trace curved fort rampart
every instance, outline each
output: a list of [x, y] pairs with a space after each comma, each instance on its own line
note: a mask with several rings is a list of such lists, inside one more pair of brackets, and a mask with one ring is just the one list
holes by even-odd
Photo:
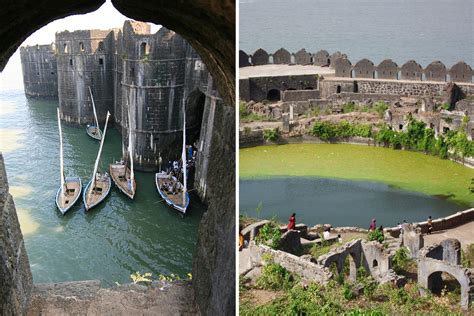
[[[149, 24], [135, 21], [125, 21], [122, 29], [66, 31], [57, 33], [55, 44], [21, 48], [21, 59], [24, 71], [25, 90], [26, 96], [58, 96], [61, 117], [64, 121], [81, 125], [92, 123], [94, 119], [89, 87], [92, 91], [99, 121], [102, 127], [108, 110], [112, 115], [113, 119], [122, 135], [124, 157], [128, 142], [128, 132], [131, 127], [134, 140], [134, 161], [137, 169], [149, 171], [160, 169], [160, 160], [165, 164], [170, 160], [179, 159], [182, 144], [183, 104], [186, 108], [187, 144], [197, 144], [198, 150], [196, 166], [197, 189], [202, 198], [206, 197], [206, 188], [211, 139], [215, 125], [220, 123], [214, 120], [215, 116], [223, 115], [227, 110], [222, 110], [222, 101], [217, 94], [215, 85], [200, 57], [192, 47], [180, 36], [174, 32], [163, 27], [157, 33], [151, 34]], [[129, 108], [131, 115], [130, 123], [128, 117]]]

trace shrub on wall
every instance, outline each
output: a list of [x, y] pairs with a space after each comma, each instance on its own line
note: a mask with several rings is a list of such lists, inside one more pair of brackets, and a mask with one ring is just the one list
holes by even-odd
[[323, 140], [340, 139], [358, 136], [361, 137], [371, 137], [372, 133], [372, 128], [370, 125], [360, 124], [352, 124], [346, 121], [341, 121], [340, 123], [322, 122], [316, 122], [313, 126], [311, 134], [318, 137]]
[[275, 129], [268, 129], [264, 130], [263, 136], [265, 140], [270, 141], [274, 141], [278, 139], [280, 135], [279, 129], [277, 128], [273, 128]]

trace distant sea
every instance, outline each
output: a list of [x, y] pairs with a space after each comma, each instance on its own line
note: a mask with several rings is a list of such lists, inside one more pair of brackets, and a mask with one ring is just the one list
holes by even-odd
[[282, 47], [293, 53], [303, 48], [312, 53], [324, 48], [330, 53], [340, 51], [347, 54], [352, 64], [365, 57], [377, 64], [384, 59], [390, 58], [400, 65], [413, 58], [424, 67], [434, 60], [441, 60], [448, 68], [462, 59], [474, 68], [474, 0], [240, 0], [240, 48], [250, 54], [260, 47], [271, 53]]

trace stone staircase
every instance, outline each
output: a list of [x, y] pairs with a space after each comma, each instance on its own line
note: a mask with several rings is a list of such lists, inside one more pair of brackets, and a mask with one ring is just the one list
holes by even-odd
[[400, 248], [401, 244], [401, 240], [398, 238], [393, 237], [389, 235], [385, 235], [384, 245], [385, 244], [389, 245], [384, 249], [390, 254], [393, 254]]

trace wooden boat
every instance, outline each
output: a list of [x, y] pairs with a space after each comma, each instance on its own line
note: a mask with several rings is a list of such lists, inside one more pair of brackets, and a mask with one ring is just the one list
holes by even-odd
[[109, 171], [113, 181], [118, 188], [122, 192], [126, 195], [131, 199], [133, 199], [135, 194], [136, 188], [136, 184], [134, 176], [133, 161], [133, 150], [132, 133], [132, 129], [130, 117], [130, 109], [128, 114], [129, 124], [129, 137], [128, 148], [130, 167], [127, 166], [127, 162], [123, 160], [109, 166]]
[[64, 174], [63, 151], [62, 131], [61, 126], [59, 107], [57, 110], [58, 121], [58, 125], [60, 138], [60, 173], [61, 183], [56, 195], [56, 204], [61, 213], [64, 215], [77, 201], [79, 199], [82, 188], [82, 183], [80, 177], [69, 177], [65, 178]]
[[[185, 214], [190, 201], [189, 194], [184, 188], [175, 176], [174, 176], [163, 171], [159, 173], [156, 173], [155, 180], [157, 189], [160, 195], [167, 204], [180, 212], [184, 215]], [[172, 190], [173, 186], [176, 190]]]
[[95, 120], [95, 124], [88, 124], [86, 128], [86, 133], [91, 137], [95, 139], [100, 141], [102, 137], [102, 131], [100, 130], [97, 116], [95, 106], [95, 104], [90, 86], [89, 88], [88, 86], [92, 102], [94, 118]]
[[165, 172], [156, 173], [155, 178], [155, 184], [160, 195], [167, 204], [177, 210], [183, 215], [185, 214], [188, 207], [190, 199], [187, 190], [187, 173], [186, 144], [186, 125], [185, 104], [183, 99], [183, 144], [181, 161], [182, 159], [182, 166], [183, 184], [175, 176], [170, 173], [169, 174]]
[[110, 177], [106, 172], [104, 173], [98, 172], [98, 168], [101, 154], [105, 138], [107, 128], [108, 120], [111, 113], [107, 112], [106, 122], [104, 128], [104, 132], [101, 141], [97, 158], [95, 162], [93, 174], [91, 179], [87, 185], [83, 193], [83, 201], [85, 206], [86, 212], [92, 208], [97, 205], [105, 199], [110, 192], [111, 185], [111, 181]]

